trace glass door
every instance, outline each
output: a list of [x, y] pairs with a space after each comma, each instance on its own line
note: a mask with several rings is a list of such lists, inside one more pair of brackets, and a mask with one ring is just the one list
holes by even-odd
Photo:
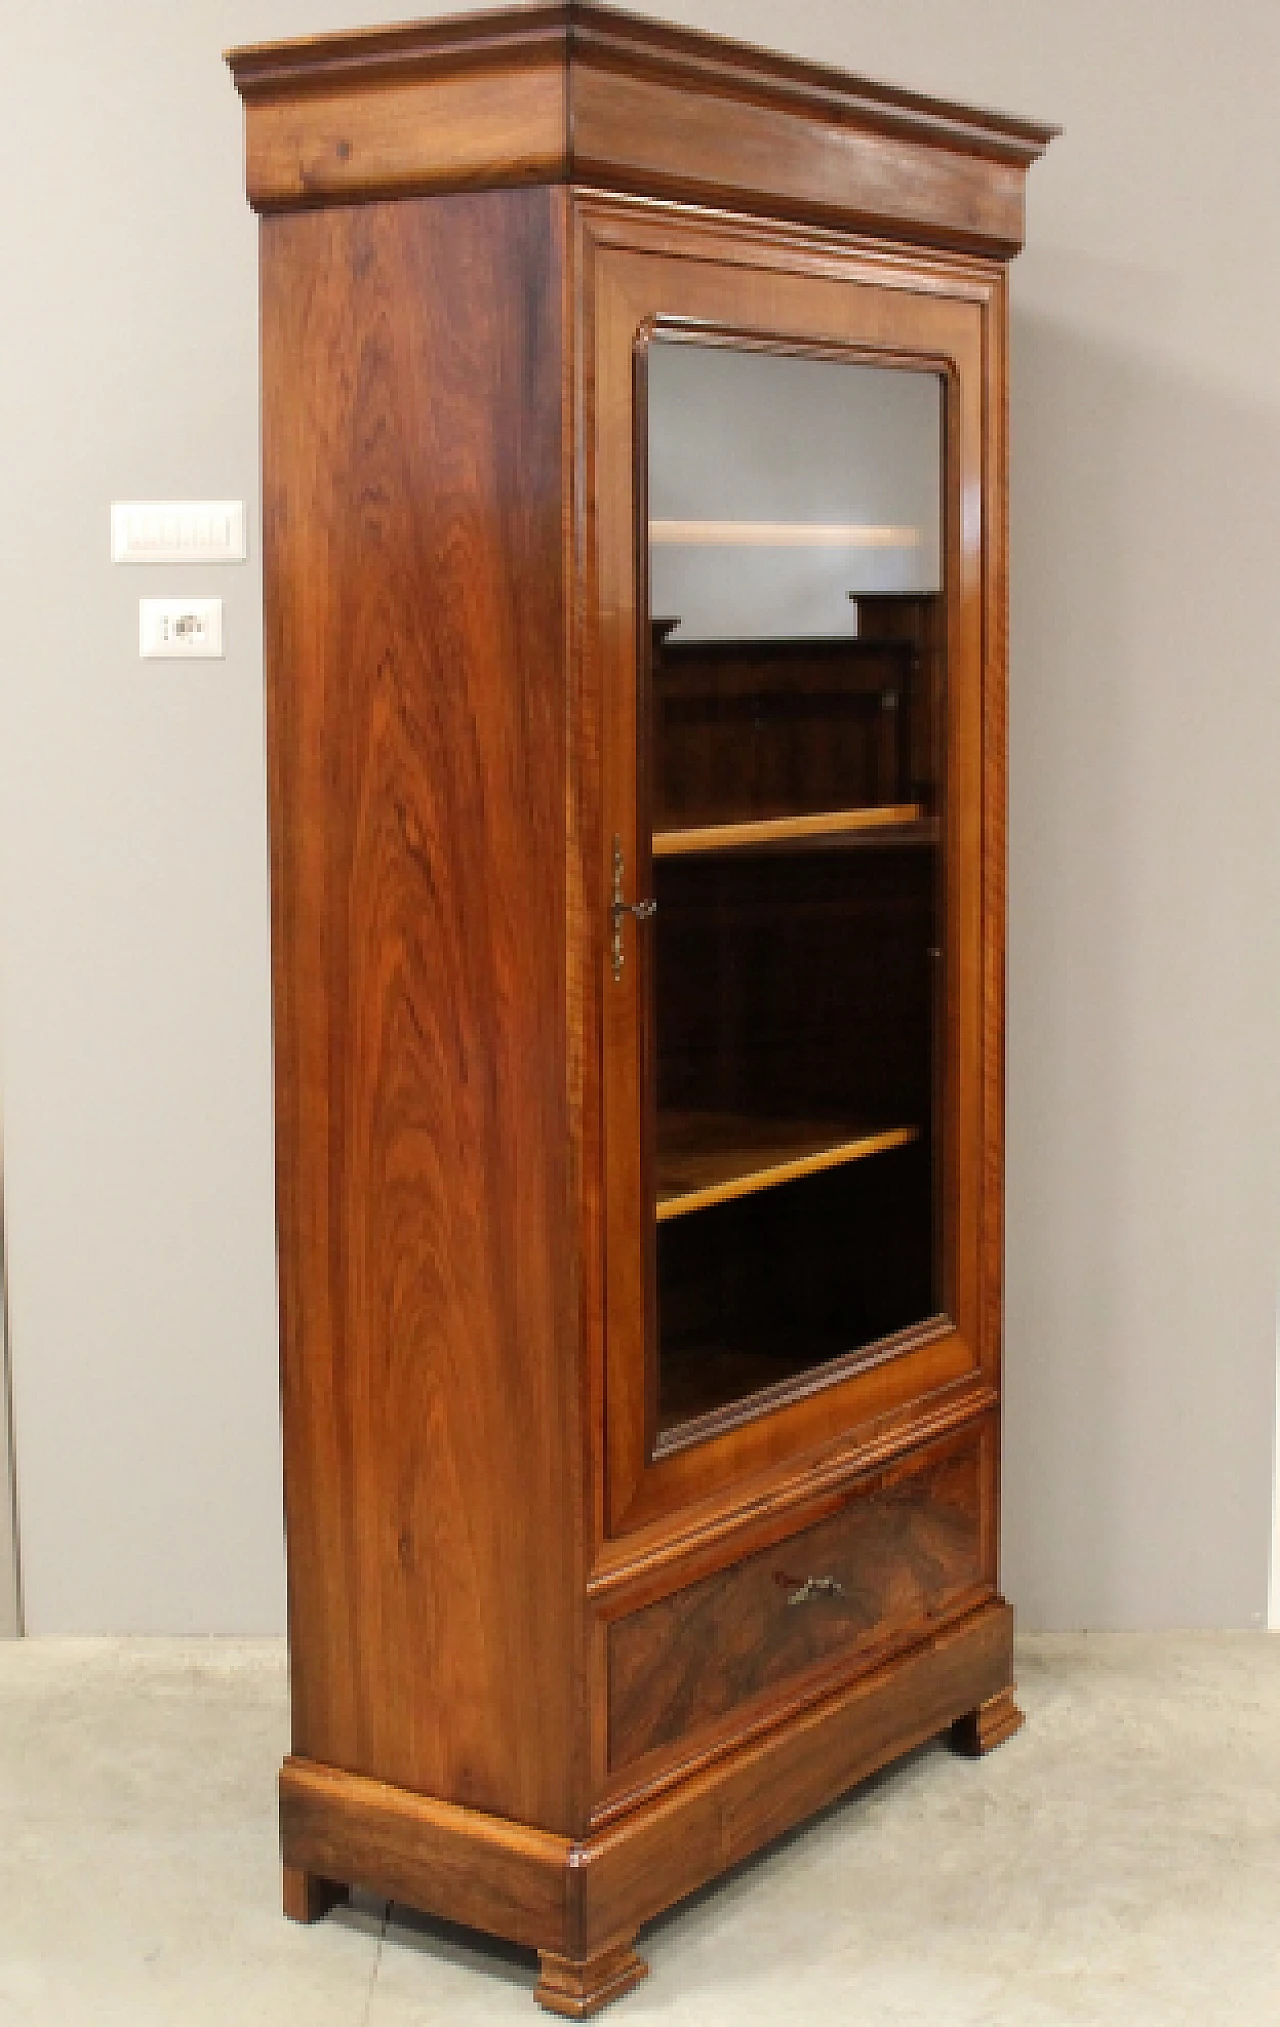
[[647, 682], [642, 685], [641, 759], [653, 917], [648, 1001], [653, 1435], [658, 1447], [694, 1440], [935, 1317], [944, 1306], [939, 1219], [939, 1054], [943, 997], [941, 909], [946, 905], [938, 732], [945, 713], [945, 625], [942, 607], [944, 384], [939, 372], [659, 330], [646, 360]]
[[985, 396], [1002, 340], [1002, 310], [985, 275], [847, 249], [776, 242], [725, 222], [622, 213], [603, 199], [582, 202], [586, 750], [599, 724], [602, 1092], [603, 1540], [766, 1493], [810, 1458], [857, 1455], [994, 1398], [999, 1325], [990, 1263], [999, 1258], [1000, 823], [1000, 547], [984, 538], [1001, 468], [1001, 410]]

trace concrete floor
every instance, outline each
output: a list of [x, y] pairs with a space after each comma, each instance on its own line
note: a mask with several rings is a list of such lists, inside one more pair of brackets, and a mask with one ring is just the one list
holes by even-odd
[[[631, 2027], [656, 2019], [713, 2027], [840, 2021], [844, 2027], [1120, 2027], [1276, 2027], [1280, 2019], [1280, 1637], [1261, 1635], [1033, 1639], [1020, 1648], [1019, 1676], [1028, 1729], [981, 1763], [930, 1746], [643, 1933], [652, 1976], [608, 2016]], [[305, 1931], [279, 1917], [273, 1782], [288, 1730], [282, 1650], [274, 1642], [0, 1642], [0, 2024], [17, 2027], [428, 2027], [426, 2023], [533, 2022], [534, 1957], [366, 1900]]]

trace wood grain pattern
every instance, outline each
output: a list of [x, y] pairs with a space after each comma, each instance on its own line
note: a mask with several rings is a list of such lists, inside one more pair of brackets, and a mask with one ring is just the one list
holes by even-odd
[[1030, 164], [1060, 129], [1014, 115], [970, 107], [749, 44], [587, 0], [546, 0], [528, 4], [245, 46], [226, 52], [239, 89], [247, 99], [332, 87], [379, 88], [404, 77], [441, 75], [501, 62], [513, 68], [569, 48], [620, 68], [634, 67], [695, 89], [735, 89], [848, 117], [860, 116], [879, 129], [968, 147], [971, 153]]
[[636, 1954], [633, 1937], [614, 1944], [585, 1959], [576, 1960], [545, 1951], [540, 1953], [540, 1976], [534, 1992], [535, 1999], [547, 2011], [573, 2019], [591, 2017], [609, 2003], [629, 1991], [647, 1975], [648, 1965]]
[[345, 1903], [349, 1894], [349, 1887], [286, 1863], [282, 1867], [282, 1904], [286, 1918], [303, 1925], [309, 1925], [321, 1919], [336, 1906]]
[[[864, 1426], [845, 1431], [798, 1458], [782, 1456], [771, 1471], [753, 1480], [753, 1497], [748, 1503], [714, 1496], [690, 1504], [676, 1517], [662, 1516], [604, 1546], [587, 1584], [589, 1599], [609, 1618], [632, 1611], [819, 1520], [842, 1500], [850, 1477], [875, 1471], [904, 1453], [904, 1431], [909, 1429], [911, 1446], [940, 1440], [997, 1407], [996, 1394], [976, 1375], [940, 1392], [923, 1410], [915, 1403], [908, 1412], [883, 1416], [870, 1437]], [[984, 1527], [985, 1566], [994, 1581], [994, 1541]]]
[[462, 1809], [393, 1785], [345, 1773], [291, 1755], [280, 1774], [281, 1840], [286, 1867], [332, 1877], [531, 1947], [558, 1951], [572, 1948], [574, 1938], [568, 1915], [568, 1884], [572, 1846], [569, 1840], [475, 1810]]
[[1012, 1613], [1002, 1602], [982, 1608], [898, 1658], [859, 1676], [817, 1702], [781, 1712], [778, 1724], [738, 1750], [716, 1758], [646, 1801], [640, 1801], [585, 1841], [579, 1863], [584, 1899], [583, 1946], [587, 1949], [639, 1927], [644, 1921], [759, 1849], [899, 1755], [948, 1728], [957, 1707], [974, 1706], [998, 1694], [1012, 1679]]
[[[694, 1738], [809, 1674], [919, 1636], [921, 1629], [977, 1599], [983, 1584], [979, 1513], [984, 1487], [981, 1433], [972, 1430], [943, 1448], [912, 1458], [872, 1481], [855, 1485], [844, 1508], [819, 1524], [610, 1626], [609, 1640], [609, 1728], [611, 1768], [619, 1769], [662, 1746]], [[827, 1588], [805, 1592], [812, 1579]]]
[[556, 181], [561, 171], [566, 121], [566, 76], [562, 64], [519, 67], [508, 74], [465, 73], [434, 78], [428, 88], [415, 81], [389, 83], [372, 96], [334, 91], [264, 100], [252, 106], [246, 124], [247, 181], [250, 200], [263, 212], [346, 199]]
[[680, 1113], [659, 1115], [657, 1167], [658, 1189], [656, 1217], [661, 1222], [907, 1144], [918, 1136], [918, 1129], [909, 1127], [853, 1132], [846, 1126], [734, 1115]]
[[982, 1756], [1015, 1735], [1023, 1726], [1025, 1719], [1014, 1699], [1014, 1688], [1010, 1686], [956, 1720], [951, 1727], [951, 1740], [956, 1749], [972, 1757]]
[[247, 107], [249, 195], [260, 209], [473, 186], [497, 187], [534, 177], [732, 206], [782, 217], [820, 218], [953, 245], [1013, 251], [1022, 242], [1024, 174], [1056, 131], [1036, 122], [963, 108], [737, 43], [575, 0], [552, 5], [236, 50], [227, 57]]
[[919, 825], [925, 814], [919, 802], [813, 813], [799, 816], [756, 819], [656, 831], [652, 847], [654, 858], [794, 842], [803, 839], [822, 839]]
[[560, 198], [544, 189], [291, 214], [263, 223], [265, 525], [283, 1390], [295, 1749], [309, 1758], [549, 1828], [568, 1827], [577, 1718], [567, 1654], [576, 1642], [580, 1374], [566, 1053], [566, 619], [562, 591], [563, 458]]
[[[984, 327], [984, 411], [990, 442], [984, 470], [984, 709], [981, 780], [983, 1007], [983, 1052], [982, 1133], [984, 1156], [980, 1297], [980, 1350], [984, 1373], [993, 1387], [1000, 1387], [1003, 1333], [1006, 968], [1007, 923], [1009, 438], [1008, 429], [1008, 278], [999, 274]], [[995, 1528], [999, 1505], [998, 1487], [990, 1524]]]
[[575, 68], [570, 82], [574, 141], [571, 168], [575, 180], [635, 192], [817, 221], [980, 250], [1013, 251], [1022, 244], [1024, 167], [1017, 163], [976, 159], [964, 153], [813, 114], [771, 97], [688, 95], [664, 80], [584, 64]]
[[957, 1716], [997, 1697], [1011, 1680], [1012, 1616], [1007, 1605], [993, 1602], [829, 1693], [786, 1710], [772, 1727], [574, 1841], [291, 1758], [281, 1773], [282, 1840], [287, 1864], [350, 1882], [404, 1903], [536, 1948], [579, 1969], [556, 1974], [581, 1980], [586, 1966], [629, 1944], [642, 1923], [786, 1831], [900, 1753], [948, 1728]]

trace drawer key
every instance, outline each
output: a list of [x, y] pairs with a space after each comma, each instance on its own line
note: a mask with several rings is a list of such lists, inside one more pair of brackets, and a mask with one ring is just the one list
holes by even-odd
[[[788, 1605], [795, 1606], [806, 1603], [819, 1596], [843, 1596], [843, 1586], [836, 1578], [829, 1576], [807, 1577], [793, 1589], [788, 1589]], [[781, 1587], [789, 1587], [797, 1582], [794, 1578], [779, 1573], [777, 1580]]]

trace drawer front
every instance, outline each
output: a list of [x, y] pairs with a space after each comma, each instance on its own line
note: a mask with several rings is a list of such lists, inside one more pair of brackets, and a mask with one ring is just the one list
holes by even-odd
[[614, 1772], [663, 1747], [691, 1740], [796, 1689], [807, 1675], [818, 1677], [926, 1633], [935, 1621], [990, 1587], [995, 1572], [984, 1570], [983, 1483], [993, 1455], [994, 1426], [987, 1424], [894, 1465], [853, 1487], [837, 1513], [612, 1625], [609, 1631], [609, 1765]]

